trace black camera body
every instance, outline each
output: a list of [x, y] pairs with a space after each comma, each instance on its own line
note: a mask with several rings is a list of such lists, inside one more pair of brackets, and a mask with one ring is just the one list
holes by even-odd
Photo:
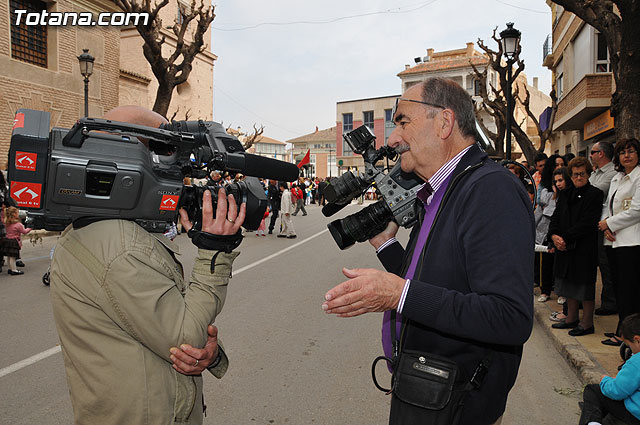
[[330, 216], [347, 205], [355, 198], [364, 194], [373, 183], [382, 199], [356, 213], [339, 220], [332, 221], [328, 227], [335, 241], [341, 249], [345, 249], [357, 242], [363, 242], [383, 231], [392, 219], [405, 228], [410, 228], [417, 222], [418, 216], [416, 205], [416, 194], [425, 182], [414, 174], [402, 172], [400, 160], [388, 171], [383, 165], [376, 164], [383, 159], [395, 160], [398, 156], [394, 149], [384, 146], [377, 150], [374, 148], [375, 137], [367, 126], [362, 126], [342, 136], [354, 152], [363, 156], [365, 167], [364, 172], [357, 175], [349, 171], [330, 183], [324, 191], [329, 204], [322, 209], [325, 216]]
[[[220, 123], [200, 121], [175, 122], [160, 129], [94, 118], [82, 118], [70, 129], [54, 128], [49, 132], [50, 113], [20, 108], [15, 117], [9, 156], [9, 168], [10, 194], [20, 208], [27, 210], [27, 224], [34, 228], [60, 231], [73, 222], [83, 219], [104, 219], [113, 218], [133, 220], [150, 232], [164, 232], [176, 221], [179, 208], [184, 207], [189, 213], [195, 227], [200, 226], [202, 195], [206, 189], [211, 190], [213, 201], [217, 199], [217, 187], [183, 186], [183, 177], [206, 178], [211, 170], [228, 170], [256, 176], [262, 166], [280, 162], [286, 166], [275, 174], [298, 177], [295, 165], [265, 158], [250, 161], [241, 144], [235, 137], [228, 135]], [[267, 199], [261, 184], [256, 177], [246, 177], [243, 181], [226, 186], [227, 193], [233, 193], [238, 205], [247, 202], [247, 212], [244, 227], [251, 230], [258, 228], [267, 205]], [[147, 139], [148, 147], [140, 142], [139, 138]]]

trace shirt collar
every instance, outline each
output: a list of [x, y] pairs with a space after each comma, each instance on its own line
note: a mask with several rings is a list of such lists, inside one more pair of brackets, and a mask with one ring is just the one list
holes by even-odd
[[425, 204], [428, 205], [430, 204], [434, 194], [438, 191], [442, 184], [453, 172], [459, 163], [462, 158], [473, 145], [470, 145], [457, 154], [451, 159], [442, 166], [423, 186], [430, 185], [432, 189], [431, 193], [426, 200]]

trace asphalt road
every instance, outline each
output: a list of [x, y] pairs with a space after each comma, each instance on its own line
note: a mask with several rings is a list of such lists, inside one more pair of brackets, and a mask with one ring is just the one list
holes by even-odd
[[[350, 319], [342, 319], [324, 314], [320, 307], [326, 291], [343, 280], [340, 267], [380, 267], [369, 244], [359, 244], [345, 251], [339, 250], [326, 229], [327, 222], [316, 205], [307, 206], [310, 215], [293, 217], [299, 238], [292, 240], [247, 234], [236, 261], [225, 307], [216, 323], [231, 362], [227, 375], [221, 380], [205, 375], [205, 400], [208, 406], [207, 424], [386, 424], [389, 398], [374, 388], [370, 377], [371, 360], [380, 354], [379, 339], [381, 314], [372, 314]], [[49, 301], [49, 289], [41, 284], [41, 278], [49, 263], [49, 252], [57, 238], [51, 237], [34, 246], [25, 240], [22, 255], [26, 264], [24, 276], [8, 276], [5, 269], [0, 276], [0, 312], [2, 319], [0, 337], [0, 423], [57, 425], [73, 423], [63, 363]], [[537, 326], [527, 344], [519, 377], [508, 403], [502, 425], [577, 423], [582, 387], [574, 374]], [[179, 236], [183, 263], [188, 274], [195, 249], [185, 236]], [[361, 207], [351, 204], [343, 213], [353, 213]], [[380, 368], [380, 377], [386, 372]]]

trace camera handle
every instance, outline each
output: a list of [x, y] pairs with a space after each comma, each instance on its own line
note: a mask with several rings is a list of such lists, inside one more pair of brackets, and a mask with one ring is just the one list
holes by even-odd
[[81, 148], [90, 131], [98, 130], [116, 132], [136, 137], [140, 136], [153, 139], [162, 143], [170, 145], [192, 147], [196, 142], [194, 135], [190, 133], [180, 133], [163, 129], [103, 119], [85, 117], [78, 120], [63, 139], [63, 145], [70, 147]]

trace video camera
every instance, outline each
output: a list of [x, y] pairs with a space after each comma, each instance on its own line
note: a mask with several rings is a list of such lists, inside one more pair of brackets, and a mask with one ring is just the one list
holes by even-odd
[[[248, 176], [242, 181], [225, 186], [227, 194], [232, 193], [239, 206], [246, 201], [245, 229], [254, 230], [259, 226], [267, 205], [266, 193], [256, 176], [292, 182], [298, 177], [298, 168], [293, 164], [245, 153], [238, 139], [228, 134], [220, 124], [212, 121], [179, 121], [155, 128], [95, 118], [82, 118], [70, 129], [54, 128], [49, 132], [50, 116], [48, 112], [20, 109], [15, 116], [9, 156], [9, 168], [10, 194], [19, 207], [27, 210], [27, 224], [33, 228], [59, 231], [75, 221], [116, 218], [135, 221], [150, 232], [165, 232], [176, 219], [179, 207], [187, 210], [196, 230], [200, 230], [201, 222], [202, 195], [206, 189], [211, 191], [213, 202], [217, 200], [219, 186], [183, 186], [184, 177], [207, 178], [211, 170], [223, 170], [241, 173]], [[148, 140], [148, 147], [138, 139]]]
[[364, 173], [355, 174], [349, 171], [328, 185], [324, 193], [329, 203], [322, 210], [324, 215], [329, 217], [349, 204], [353, 199], [364, 194], [374, 182], [377, 192], [381, 195], [382, 199], [354, 214], [332, 222], [327, 226], [337, 244], [343, 250], [351, 246], [356, 242], [363, 242], [383, 231], [391, 220], [395, 220], [399, 225], [408, 228], [414, 225], [419, 217], [416, 208], [416, 194], [425, 181], [413, 174], [401, 171], [400, 161], [386, 174], [387, 168], [375, 164], [386, 158], [393, 161], [399, 156], [394, 149], [385, 145], [376, 151], [374, 146], [375, 136], [368, 127], [364, 125], [342, 136], [354, 152], [363, 156], [365, 167]]

